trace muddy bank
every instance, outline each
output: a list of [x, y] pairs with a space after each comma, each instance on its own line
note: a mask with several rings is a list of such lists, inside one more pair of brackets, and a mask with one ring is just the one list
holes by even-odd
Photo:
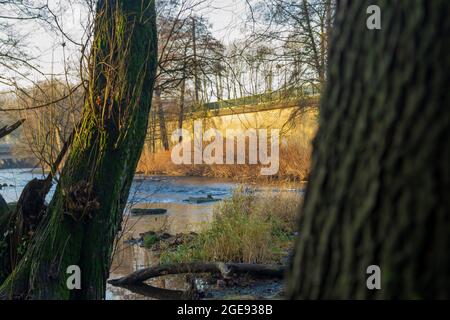
[[[131, 216], [126, 217], [125, 231], [117, 245], [111, 270], [110, 279], [120, 278], [142, 269], [160, 264], [159, 257], [161, 248], [175, 250], [178, 245], [190, 241], [211, 222], [213, 205], [177, 204], [166, 204], [156, 203], [151, 206], [166, 208], [168, 213], [164, 215], [135, 217]], [[107, 286], [107, 299], [111, 300], [122, 299], [128, 300], [179, 299], [272, 299], [280, 298], [283, 293], [283, 284], [281, 280], [265, 279], [258, 279], [242, 276], [225, 279], [217, 275], [203, 274], [179, 274], [164, 276], [146, 281], [145, 285], [138, 286], [122, 287]], [[148, 249], [144, 247], [144, 240], [145, 236], [155, 237], [155, 241]]]
[[[119, 243], [111, 271], [110, 279], [115, 279], [127, 276], [135, 271], [160, 265], [160, 256], [162, 252], [175, 251], [181, 246], [191, 243], [204, 228], [208, 227], [213, 218], [213, 212], [214, 204], [164, 203], [155, 203], [151, 204], [142, 204], [138, 207], [151, 208], [163, 208], [167, 209], [167, 214], [151, 216], [126, 216], [127, 228]], [[115, 287], [108, 284], [107, 299], [277, 299], [283, 296], [283, 282], [278, 279], [269, 279], [235, 275], [228, 277], [210, 273], [204, 274], [186, 274], [166, 275], [151, 279], [142, 284], [123, 287]]]
[[[213, 208], [218, 203], [191, 203], [183, 201], [190, 198], [196, 200], [206, 198], [210, 195], [215, 199], [227, 199], [240, 184], [236, 182], [220, 179], [193, 177], [156, 177], [136, 176], [131, 189], [126, 210], [124, 214], [124, 222], [121, 235], [117, 240], [111, 271], [110, 278], [119, 278], [140, 269], [159, 264], [159, 258], [157, 254], [136, 244], [126, 243], [127, 239], [133, 238], [138, 239], [140, 234], [152, 231], [158, 232], [163, 231], [171, 235], [198, 233], [211, 223], [213, 216]], [[0, 191], [6, 202], [11, 203], [18, 200], [24, 187], [31, 179], [44, 177], [41, 173], [32, 169], [9, 169], [0, 171], [0, 182], [9, 184]], [[215, 297], [225, 293], [241, 295], [260, 290], [262, 296], [268, 296], [275, 292], [279, 292], [281, 284], [267, 283], [245, 283], [240, 281], [243, 287], [237, 288], [226, 286], [222, 288], [223, 283], [200, 278], [197, 283], [208, 282], [208, 287]], [[187, 290], [192, 282], [185, 274], [177, 276], [163, 277], [148, 282], [160, 289]], [[106, 296], [110, 299], [150, 299], [155, 298], [120, 288], [115, 288], [108, 285]], [[302, 193], [302, 189], [273, 186], [256, 186], [258, 192], [266, 193], [275, 192], [285, 192]], [[166, 210], [163, 214], [146, 216], [131, 216], [131, 208], [153, 208]], [[45, 200], [50, 201], [53, 194], [53, 188]]]

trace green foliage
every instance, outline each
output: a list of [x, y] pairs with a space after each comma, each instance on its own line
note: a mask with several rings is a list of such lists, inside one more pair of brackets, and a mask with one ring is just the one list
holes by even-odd
[[[30, 299], [67, 300], [104, 299], [105, 277], [109, 270], [114, 241], [118, 231], [138, 160], [144, 144], [157, 62], [156, 14], [153, 0], [134, 1], [98, 1], [93, 43], [90, 60], [92, 67], [81, 124], [74, 139], [53, 198], [48, 208], [45, 225], [39, 228], [34, 236], [33, 242], [16, 268], [0, 287], [0, 299], [14, 295], [20, 296], [27, 294]], [[73, 214], [75, 210], [69, 210], [68, 195], [72, 187], [83, 181], [89, 182], [89, 193], [98, 203], [98, 207], [91, 212], [91, 219], [81, 222], [75, 221], [65, 213]], [[65, 272], [56, 272], [49, 278], [49, 265], [63, 271], [73, 264], [78, 264], [83, 271], [83, 288], [74, 292], [67, 289]], [[124, 39], [123, 45], [117, 46], [119, 39]], [[117, 26], [118, 19], [123, 19]]]
[[152, 246], [160, 241], [159, 237], [155, 234], [148, 234], [144, 236], [143, 240], [144, 244], [144, 247], [149, 248], [153, 247]]

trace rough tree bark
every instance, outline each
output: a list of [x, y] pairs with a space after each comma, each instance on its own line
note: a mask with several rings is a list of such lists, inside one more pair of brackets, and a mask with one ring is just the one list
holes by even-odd
[[[8, 242], [5, 238], [8, 236], [5, 234], [9, 226], [11, 218], [13, 212], [6, 202], [0, 193], [0, 283], [8, 276], [10, 267], [9, 251]], [[20, 120], [11, 125], [0, 128], [0, 140], [16, 130], [26, 121], [24, 120]]]
[[[74, 135], [73, 143], [54, 196], [45, 215], [24, 256], [0, 289], [0, 298], [59, 299], [104, 299], [106, 281], [108, 277], [113, 242], [122, 222], [122, 214], [145, 138], [156, 67], [157, 45], [154, 0], [135, 1], [123, 0], [99, 0], [97, 6], [97, 16], [91, 59], [92, 68], [89, 91], [87, 95], [80, 128]], [[70, 291], [66, 286], [67, 266], [78, 265], [81, 269], [82, 289]]]
[[[51, 189], [53, 180], [68, 150], [73, 138], [73, 132], [64, 144], [56, 160], [51, 166], [50, 174], [44, 179], [34, 179], [27, 183], [23, 190], [17, 203], [11, 207], [7, 206], [7, 211], [3, 210], [7, 214], [2, 216], [2, 209], [0, 207], [0, 242], [3, 242], [0, 246], [0, 283], [2, 283], [5, 279], [17, 265], [28, 246], [29, 241], [32, 237], [40, 223], [46, 211], [47, 207], [45, 203], [45, 199]], [[0, 195], [0, 203], [2, 199]]]
[[2, 196], [1, 195], [0, 193], [0, 217], [3, 217], [1, 216], [9, 211], [9, 208], [6, 202]]
[[[328, 86], [322, 102], [319, 131], [314, 146], [313, 167], [300, 224], [300, 230], [288, 282], [288, 294], [289, 298], [324, 299], [370, 298], [379, 299], [450, 298], [450, 207], [448, 194], [450, 190], [450, 147], [448, 140], [450, 133], [450, 37], [450, 2], [446, 0], [367, 1], [340, 1], [330, 55]], [[379, 5], [382, 13], [382, 30], [370, 30], [366, 29], [367, 7], [373, 4]], [[368, 291], [366, 268], [371, 265], [378, 265], [381, 269], [381, 290]]]

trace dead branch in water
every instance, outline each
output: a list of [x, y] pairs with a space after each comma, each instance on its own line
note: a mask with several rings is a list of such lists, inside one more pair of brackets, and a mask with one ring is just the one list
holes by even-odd
[[285, 270], [285, 266], [254, 264], [232, 263], [218, 263], [192, 262], [194, 263], [170, 264], [157, 266], [139, 270], [127, 276], [117, 279], [113, 279], [108, 281], [109, 284], [116, 286], [132, 285], [142, 283], [149, 279], [167, 275], [196, 273], [202, 273], [221, 274], [225, 279], [233, 275], [248, 275], [256, 277], [283, 279]]

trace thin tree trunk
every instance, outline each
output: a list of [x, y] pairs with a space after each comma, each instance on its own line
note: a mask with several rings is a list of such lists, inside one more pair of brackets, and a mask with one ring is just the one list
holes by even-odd
[[309, 9], [309, 5], [307, 0], [303, 0], [302, 3], [304, 13], [305, 17], [306, 26], [308, 35], [313, 56], [313, 64], [315, 68], [318, 75], [321, 86], [323, 86], [325, 79], [325, 72], [324, 67], [321, 63], [318, 47], [316, 43], [316, 38], [315, 38], [311, 20], [311, 13]]
[[151, 119], [151, 133], [152, 131], [151, 140], [151, 149], [152, 153], [156, 153], [156, 138], [157, 140], [156, 133], [157, 128], [156, 119], [156, 114], [153, 110], [150, 115]]
[[216, 72], [215, 74], [215, 84], [216, 96], [218, 100], [222, 100], [221, 93], [220, 85], [219, 81], [220, 77]]
[[[450, 147], [448, 140], [450, 133], [450, 54], [450, 2], [446, 0], [386, 1], [339, 1], [335, 34], [331, 51], [328, 84], [322, 103], [319, 132], [314, 145], [313, 166], [300, 224], [299, 235], [288, 281], [288, 297], [293, 298], [311, 299], [398, 298], [403, 299], [426, 298], [450, 298], [450, 203], [448, 195], [450, 188]], [[382, 13], [382, 30], [368, 30], [366, 26], [366, 8], [373, 4], [379, 5]], [[368, 290], [366, 269], [373, 264], [381, 268], [381, 290]]]
[[[0, 193], [0, 284], [10, 273], [10, 262], [8, 242], [5, 238], [7, 237], [7, 231], [9, 227], [11, 219], [12, 211]], [[16, 130], [23, 124], [25, 120], [20, 120], [9, 126], [5, 126], [0, 129], [0, 140]]]
[[224, 91], [223, 80], [223, 76], [221, 72], [220, 71], [218, 76], [219, 78], [219, 99], [224, 99]]
[[192, 37], [193, 49], [194, 69], [194, 85], [195, 103], [198, 105], [200, 102], [200, 98], [199, 94], [200, 88], [200, 81], [198, 73], [198, 69], [197, 50], [196, 29], [196, 22], [195, 17], [192, 17]]
[[[332, 33], [333, 13], [334, 2], [336, 1], [331, 0], [327, 0], [325, 4], [326, 8], [324, 9], [326, 10], [325, 17], [325, 30], [326, 34], [325, 43], [326, 51], [328, 52], [330, 45], [331, 37]], [[325, 55], [324, 59], [328, 58]], [[324, 65], [326, 66], [326, 62]]]
[[0, 193], [0, 217], [1, 219], [2, 215], [8, 211], [9, 211], [8, 205], [7, 204], [3, 197], [2, 197]]
[[9, 249], [7, 245], [7, 242], [3, 239], [6, 232], [8, 228], [11, 217], [12, 212], [4, 199], [0, 193], [0, 282], [7, 278], [10, 273], [10, 266]]
[[162, 144], [165, 151], [168, 151], [170, 147], [169, 144], [168, 136], [165, 117], [163, 106], [162, 107], [161, 91], [159, 87], [155, 87], [155, 101], [156, 105], [159, 124], [160, 134], [160, 139]]
[[[98, 14], [91, 61], [93, 66], [89, 90], [84, 108], [80, 130], [76, 134], [56, 191], [42, 222], [37, 230], [27, 251], [17, 267], [0, 288], [0, 298], [63, 299], [104, 299], [111, 258], [113, 241], [121, 226], [123, 210], [127, 200], [134, 173], [145, 139], [156, 66], [157, 45], [154, 1], [100, 0], [97, 5]], [[82, 289], [70, 291], [66, 284], [68, 266], [77, 265], [81, 270]]]
[[[183, 75], [183, 79], [181, 83], [180, 94], [179, 114], [178, 115], [178, 129], [183, 129], [184, 114], [185, 102], [186, 80], [185, 75]], [[180, 135], [179, 140], [179, 142], [182, 142], [184, 136]]]

